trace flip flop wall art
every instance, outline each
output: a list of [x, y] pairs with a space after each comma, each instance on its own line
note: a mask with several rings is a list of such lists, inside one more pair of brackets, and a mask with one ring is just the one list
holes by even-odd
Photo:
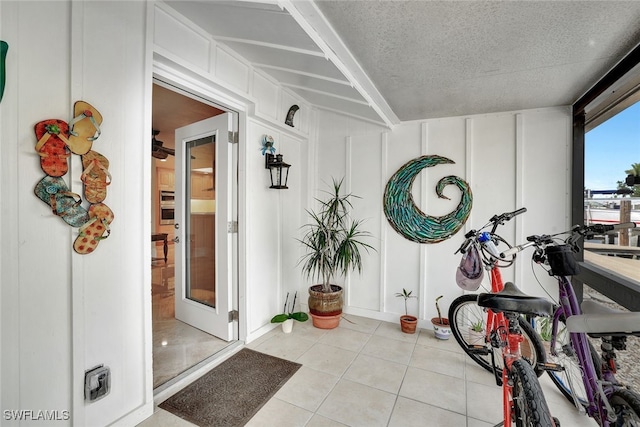
[[409, 240], [420, 243], [438, 243], [454, 235], [465, 223], [471, 211], [472, 203], [472, 194], [471, 189], [467, 182], [456, 176], [447, 176], [438, 181], [436, 188], [436, 193], [439, 198], [450, 199], [441, 193], [447, 185], [454, 185], [458, 187], [462, 194], [460, 202], [454, 211], [446, 215], [440, 216], [431, 216], [424, 213], [416, 206], [411, 191], [413, 183], [417, 175], [426, 167], [431, 167], [441, 164], [451, 164], [455, 162], [447, 158], [435, 155], [428, 155], [411, 160], [401, 167], [389, 180], [386, 186], [383, 198], [384, 212], [391, 226], [400, 234]]
[[0, 40], [0, 102], [1, 102], [4, 92], [6, 77], [6, 71], [5, 62], [8, 50], [8, 43], [4, 41]]
[[[110, 225], [114, 218], [113, 212], [104, 202], [107, 196], [107, 188], [111, 181], [108, 158], [93, 149], [93, 144], [101, 134], [102, 116], [98, 110], [85, 101], [77, 101], [74, 105], [74, 116], [68, 123], [59, 119], [47, 119], [36, 124], [34, 128], [36, 139], [35, 150], [40, 157], [40, 165], [46, 176], [39, 181], [34, 190], [35, 195], [50, 207], [53, 214], [59, 217], [71, 226], [79, 228], [79, 234], [72, 246], [78, 254], [88, 254], [93, 252], [100, 242], [110, 236]], [[81, 155], [83, 170], [80, 178], [83, 183], [84, 199], [90, 204], [87, 210], [82, 205], [83, 197], [70, 191], [63, 177], [68, 171], [68, 159], [71, 154]]]

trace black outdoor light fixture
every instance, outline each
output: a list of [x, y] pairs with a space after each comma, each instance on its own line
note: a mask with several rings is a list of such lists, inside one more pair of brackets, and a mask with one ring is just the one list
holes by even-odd
[[287, 184], [290, 165], [284, 162], [282, 154], [272, 155], [274, 154], [265, 153], [265, 168], [270, 169], [271, 186], [268, 188], [277, 189], [288, 189]]

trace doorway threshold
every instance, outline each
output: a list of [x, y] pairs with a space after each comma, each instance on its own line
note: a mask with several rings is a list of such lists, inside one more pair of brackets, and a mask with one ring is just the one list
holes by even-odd
[[164, 383], [153, 390], [154, 398], [154, 405], [157, 405], [195, 381], [209, 371], [242, 349], [245, 345], [244, 341], [234, 341], [223, 349], [203, 360], [174, 378]]

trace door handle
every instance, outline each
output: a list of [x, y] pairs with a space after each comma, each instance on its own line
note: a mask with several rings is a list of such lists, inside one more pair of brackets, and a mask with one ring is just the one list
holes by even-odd
[[180, 241], [179, 237], [177, 236], [176, 236], [171, 240], [175, 243], [179, 243]]
[[180, 227], [179, 223], [175, 223], [174, 227], [175, 229], [179, 229]]

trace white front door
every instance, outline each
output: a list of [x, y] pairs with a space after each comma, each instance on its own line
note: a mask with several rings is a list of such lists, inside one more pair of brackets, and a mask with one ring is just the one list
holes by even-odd
[[229, 321], [229, 313], [232, 309], [233, 263], [233, 234], [228, 232], [228, 225], [234, 221], [233, 197], [234, 183], [233, 151], [229, 142], [229, 133], [232, 129], [232, 113], [225, 113], [175, 130], [175, 174], [176, 180], [175, 237], [176, 275], [175, 300], [175, 318], [227, 341], [234, 339], [233, 323]]

